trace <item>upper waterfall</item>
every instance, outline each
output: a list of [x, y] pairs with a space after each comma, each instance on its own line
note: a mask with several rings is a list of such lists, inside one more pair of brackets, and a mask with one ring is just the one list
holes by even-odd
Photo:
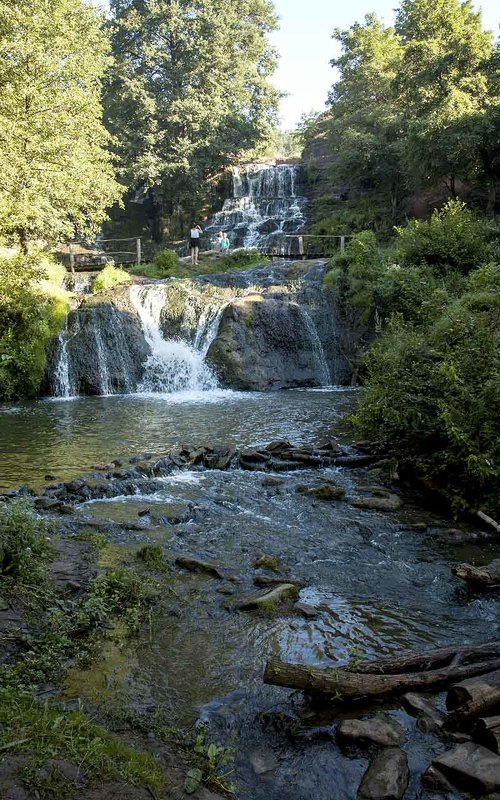
[[273, 251], [280, 255], [288, 255], [298, 252], [293, 240], [287, 240], [285, 235], [297, 233], [302, 229], [305, 223], [305, 214], [306, 198], [299, 193], [298, 166], [291, 164], [272, 165], [262, 164], [249, 164], [243, 167], [233, 167], [233, 196], [224, 201], [222, 210], [212, 216], [206, 229], [207, 234], [216, 235], [219, 230], [227, 231], [232, 247], [255, 247], [264, 251]]

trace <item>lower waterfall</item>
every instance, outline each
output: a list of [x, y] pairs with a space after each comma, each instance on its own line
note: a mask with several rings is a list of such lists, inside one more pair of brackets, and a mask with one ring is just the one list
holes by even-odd
[[212, 306], [207, 307], [206, 312], [200, 316], [193, 345], [179, 339], [165, 339], [161, 331], [160, 324], [161, 313], [165, 303], [165, 287], [161, 285], [149, 285], [147, 286], [132, 286], [130, 290], [131, 301], [141, 320], [146, 340], [151, 350], [151, 354], [147, 359], [144, 376], [136, 391], [140, 393], [170, 393], [186, 391], [204, 391], [216, 389], [218, 385], [215, 377], [205, 362], [204, 357], [217, 332], [217, 324], [220, 317], [218, 310], [214, 312]]

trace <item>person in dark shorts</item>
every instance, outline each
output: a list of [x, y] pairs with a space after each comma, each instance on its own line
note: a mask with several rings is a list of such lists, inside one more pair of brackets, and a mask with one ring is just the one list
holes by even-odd
[[200, 238], [202, 231], [201, 227], [197, 224], [193, 223], [190, 229], [190, 239], [191, 261], [191, 265], [198, 265], [198, 260], [199, 252]]

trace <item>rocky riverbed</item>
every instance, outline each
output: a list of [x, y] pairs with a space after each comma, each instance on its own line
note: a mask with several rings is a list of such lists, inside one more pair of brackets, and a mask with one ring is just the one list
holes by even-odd
[[[172, 743], [165, 740], [197, 725], [196, 734], [205, 730], [202, 748], [211, 743], [230, 756], [236, 796], [271, 799], [286, 797], [294, 800], [369, 797], [416, 797], [459, 796], [456, 790], [421, 783], [428, 766], [450, 750], [450, 742], [418, 712], [388, 698], [341, 707], [262, 684], [265, 661], [271, 657], [335, 671], [350, 661], [451, 644], [499, 638], [499, 599], [494, 595], [470, 594], [449, 568], [459, 560], [486, 564], [499, 554], [498, 540], [487, 533], [439, 515], [398, 480], [397, 466], [381, 446], [351, 446], [330, 427], [330, 437], [296, 441], [283, 437], [258, 443], [216, 442], [194, 437], [164, 451], [153, 448], [132, 454], [116, 448], [114, 458], [88, 465], [87, 471], [67, 477], [47, 473], [47, 480], [6, 492], [9, 503], [16, 494], [27, 498], [44, 520], [53, 520], [69, 547], [56, 570], [63, 591], [84, 591], [86, 576], [74, 575], [69, 564], [88, 561], [86, 545], [76, 544], [83, 531], [104, 536], [108, 550], [100, 569], [137, 563], [137, 554], [146, 547], [156, 554], [146, 570], [163, 586], [138, 634], [123, 646], [106, 648], [84, 674], [72, 664], [60, 687], [49, 688], [48, 697], [70, 704], [79, 698], [90, 708], [106, 709], [114, 725], [139, 746], [161, 755], [172, 766]], [[442, 709], [443, 694], [431, 699], [438, 715]], [[131, 712], [117, 725], [117, 708]], [[21, 650], [25, 634], [19, 621]], [[190, 765], [178, 755], [185, 773]]]

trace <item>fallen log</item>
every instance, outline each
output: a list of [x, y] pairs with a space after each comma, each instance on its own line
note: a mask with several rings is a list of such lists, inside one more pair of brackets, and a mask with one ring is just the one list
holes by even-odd
[[477, 567], [471, 564], [466, 563], [462, 563], [452, 566], [451, 570], [454, 575], [465, 581], [471, 588], [484, 589], [493, 589], [500, 588], [500, 559], [496, 559], [489, 564], [483, 567]]
[[341, 668], [327, 669], [320, 669], [302, 665], [283, 662], [272, 658], [267, 663], [264, 674], [264, 683], [295, 689], [326, 694], [341, 698], [371, 696], [379, 696], [404, 693], [412, 689], [427, 689], [445, 685], [474, 675], [479, 675], [500, 669], [500, 659], [461, 666], [452, 666], [420, 673], [406, 673], [391, 675], [381, 675], [351, 672]]
[[500, 703], [500, 668], [495, 671], [478, 673], [477, 672], [476, 677], [471, 677], [460, 682], [450, 688], [447, 695], [446, 702], [446, 706], [449, 711], [453, 711], [467, 704], [475, 703], [480, 705], [495, 702]]
[[500, 716], [489, 717], [481, 718], [476, 721], [472, 729], [472, 734], [475, 740], [497, 754], [500, 754]]
[[500, 657], [500, 640], [476, 645], [451, 646], [394, 657], [375, 660], [362, 661], [348, 668], [355, 672], [373, 674], [396, 674], [400, 673], [424, 671], [449, 665], [454, 661], [454, 665]]

